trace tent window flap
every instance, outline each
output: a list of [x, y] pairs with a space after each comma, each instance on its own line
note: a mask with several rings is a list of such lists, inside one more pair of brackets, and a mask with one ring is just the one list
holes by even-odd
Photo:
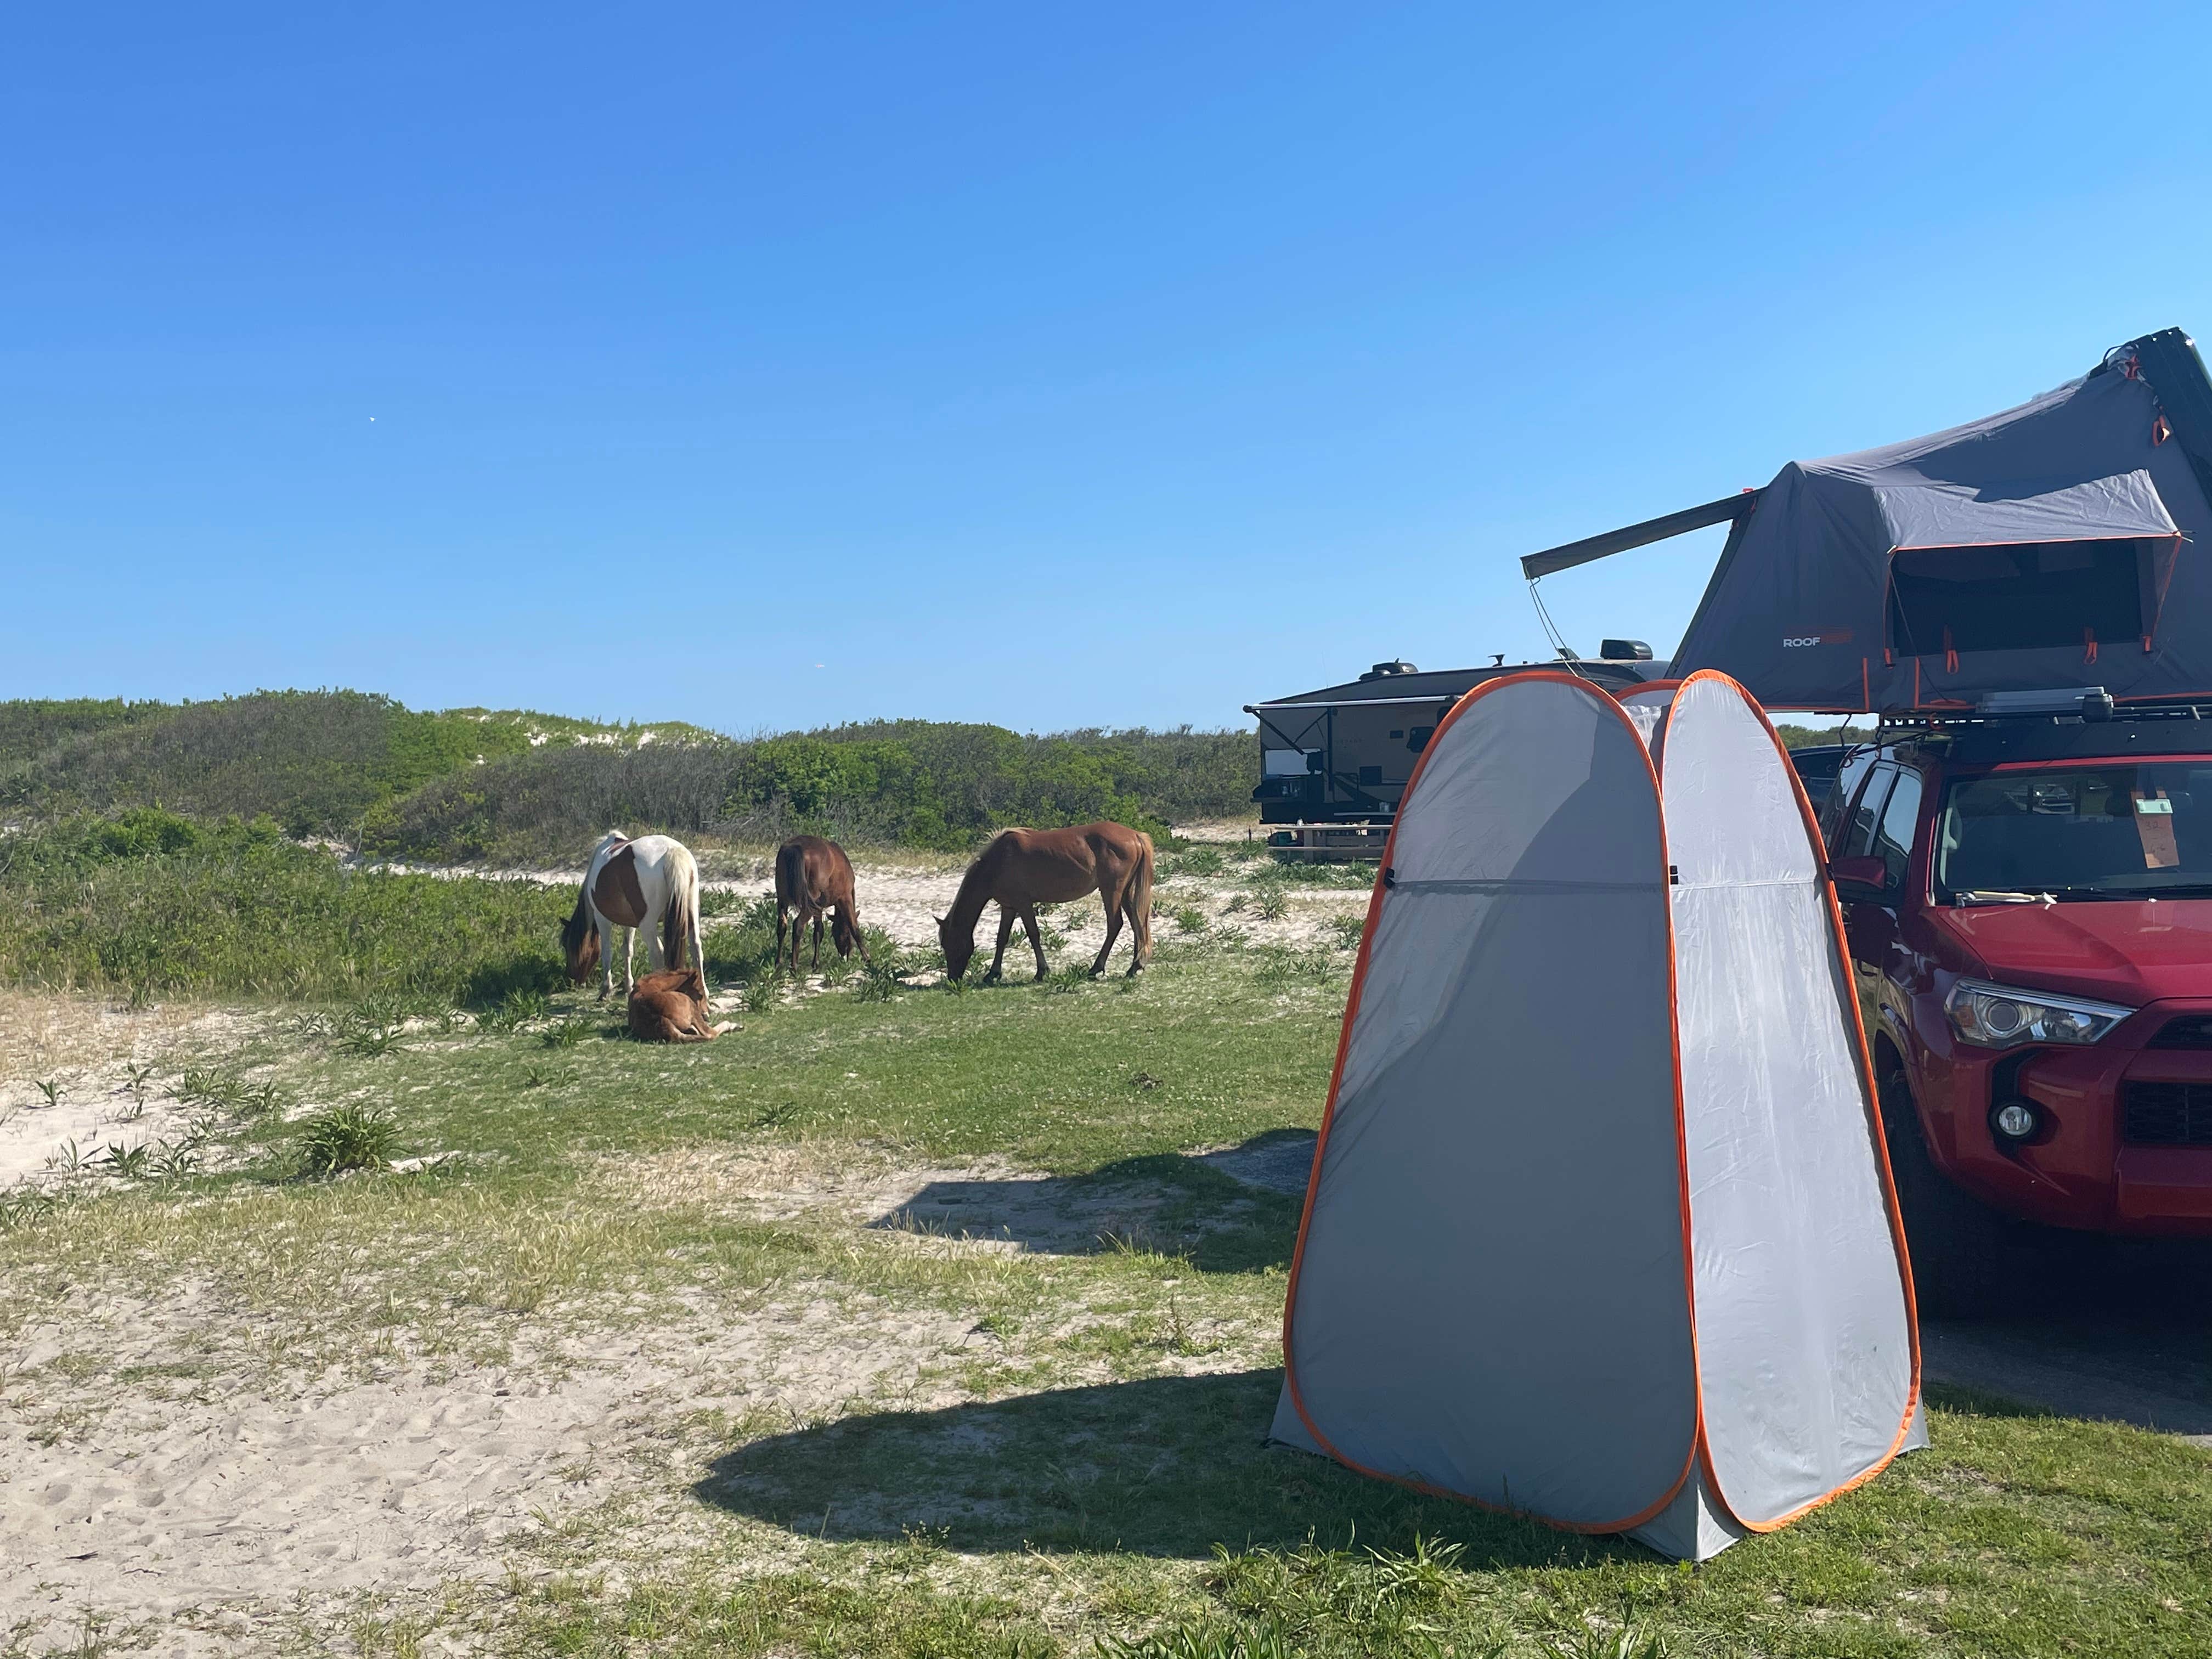
[[2146, 638], [2156, 629], [2159, 556], [2171, 556], [2173, 538], [2142, 537], [1929, 547], [1899, 547], [1892, 555], [1887, 622], [1889, 647], [1900, 656], [2077, 647], [2087, 637], [2114, 643]]

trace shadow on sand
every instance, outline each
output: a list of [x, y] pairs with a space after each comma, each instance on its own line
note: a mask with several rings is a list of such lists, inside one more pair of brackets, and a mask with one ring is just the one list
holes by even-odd
[[1287, 1264], [1294, 1239], [1315, 1139], [1311, 1130], [1277, 1128], [1253, 1137], [1239, 1146], [1195, 1155], [1162, 1154], [1124, 1159], [1079, 1176], [934, 1181], [869, 1225], [876, 1228], [1001, 1241], [1035, 1253], [1078, 1255], [1130, 1246], [1186, 1255], [1201, 1272], [1247, 1272]]
[[1465, 1544], [1467, 1566], [1584, 1565], [1611, 1559], [1650, 1560], [1641, 1547], [1619, 1539], [1583, 1537], [1358, 1477], [1318, 1456], [1261, 1443], [1282, 1382], [1280, 1369], [1068, 1389], [931, 1411], [873, 1413], [757, 1441], [723, 1455], [694, 1491], [705, 1502], [813, 1537], [894, 1542], [921, 1535], [963, 1552], [1109, 1548], [1160, 1557], [1206, 1557], [1215, 1547], [1407, 1547], [1416, 1534]]

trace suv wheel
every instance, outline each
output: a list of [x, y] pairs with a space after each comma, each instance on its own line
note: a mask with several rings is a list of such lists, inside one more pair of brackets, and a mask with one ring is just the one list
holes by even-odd
[[1909, 1084], [1901, 1066], [1892, 1066], [1881, 1074], [1878, 1088], [1892, 1170], [1911, 1259], [1917, 1303], [1923, 1314], [1960, 1316], [2000, 1311], [2018, 1297], [2034, 1249], [2028, 1229], [2008, 1218], [1957, 1187], [1936, 1167], [1924, 1141]]

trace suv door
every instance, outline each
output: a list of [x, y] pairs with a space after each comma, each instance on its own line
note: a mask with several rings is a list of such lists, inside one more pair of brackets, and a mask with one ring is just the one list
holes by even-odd
[[1856, 793], [1881, 751], [1872, 745], [1860, 745], [1850, 750], [1840, 766], [1838, 775], [1818, 812], [1818, 822], [1829, 856], [1840, 856], [1839, 843]]
[[[1900, 771], [1895, 762], [1884, 757], [1865, 769], [1863, 785], [1853, 796], [1842, 799], [1831, 828], [1830, 854], [1832, 860], [1871, 855], [1887, 799]], [[1880, 945], [1881, 931], [1869, 914], [1879, 907], [1874, 902], [1845, 901], [1841, 904], [1847, 948], [1850, 956], [1862, 1018], [1870, 1040], [1878, 1018], [1879, 955], [1869, 957], [1869, 947]]]
[[1908, 902], [1907, 886], [1923, 793], [1923, 779], [1915, 765], [1889, 761], [1876, 769], [1851, 816], [1844, 855], [1871, 855], [1882, 860], [1886, 875], [1878, 898], [1845, 906], [1845, 933], [1869, 1043], [1878, 1030], [1886, 1030], [1909, 1066], [1914, 1051], [1910, 1038], [1910, 1000], [1918, 969], [1900, 933], [1899, 910]]

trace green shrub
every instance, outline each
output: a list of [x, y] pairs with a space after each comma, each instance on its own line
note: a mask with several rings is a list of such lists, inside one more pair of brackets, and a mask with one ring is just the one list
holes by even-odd
[[[174, 828], [230, 817], [264, 820], [271, 833], [347, 838], [381, 857], [449, 862], [489, 858], [575, 859], [611, 825], [761, 841], [808, 830], [851, 842], [963, 851], [1000, 827], [1118, 819], [1163, 836], [1168, 823], [1247, 811], [1255, 755], [1249, 732], [1086, 729], [1041, 737], [972, 722], [874, 721], [737, 743], [685, 725], [615, 728], [520, 711], [412, 711], [386, 697], [349, 691], [264, 691], [216, 702], [183, 704], [0, 704], [0, 806], [49, 823], [80, 812], [162, 811], [170, 841], [145, 843], [146, 823], [108, 833], [127, 842], [100, 857], [186, 851]], [[1218, 870], [1222, 854], [1203, 848], [1182, 854], [1194, 872]]]
[[[1162, 835], [1168, 820], [1244, 811], [1251, 784], [1252, 741], [1244, 732], [1075, 732], [1034, 738], [989, 725], [886, 721], [740, 742], [709, 739], [625, 748], [606, 745], [549, 747], [440, 780], [369, 815], [363, 845], [380, 856], [443, 861], [489, 858], [576, 860], [610, 824], [732, 840], [775, 841], [796, 832], [820, 833], [846, 842], [964, 851], [1011, 823], [1044, 827], [1109, 817]], [[1200, 849], [1200, 867], [1219, 868], [1219, 854]]]
[[[326, 852], [288, 842], [264, 824], [201, 825], [183, 849], [106, 857], [106, 830], [74, 819], [49, 830], [0, 839], [0, 910], [10, 921], [0, 933], [0, 981], [58, 988], [120, 989], [137, 994], [269, 994], [326, 1002], [381, 996], [398, 1008], [495, 1002], [512, 989], [550, 991], [564, 982], [556, 941], [572, 896], [526, 884], [368, 872], [349, 868]], [[123, 817], [112, 821], [121, 845], [155, 847], [177, 837], [160, 823], [133, 830]]]
[[311, 1177], [325, 1178], [351, 1170], [376, 1170], [386, 1168], [401, 1149], [397, 1121], [383, 1109], [348, 1103], [314, 1115], [302, 1121], [300, 1143], [301, 1172]]
[[[428, 783], [547, 744], [586, 737], [632, 745], [642, 728], [611, 727], [520, 711], [413, 711], [386, 696], [349, 691], [281, 690], [179, 705], [53, 702], [0, 704], [0, 803], [52, 817], [74, 811], [157, 805], [204, 818], [267, 816], [293, 835], [351, 836], [366, 817]], [[695, 727], [651, 727], [657, 737], [695, 735]]]

